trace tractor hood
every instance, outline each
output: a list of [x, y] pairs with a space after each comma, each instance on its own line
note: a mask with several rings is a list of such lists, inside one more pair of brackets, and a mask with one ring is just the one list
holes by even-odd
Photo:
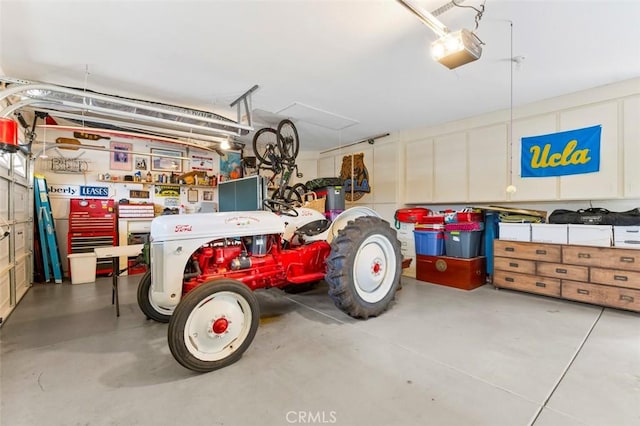
[[266, 211], [248, 211], [244, 212], [230, 212], [172, 215], [168, 215], [157, 217], [151, 223], [151, 238], [154, 243], [165, 241], [206, 238], [213, 239], [229, 237], [274, 234], [283, 234], [285, 227], [283, 219], [274, 213]]

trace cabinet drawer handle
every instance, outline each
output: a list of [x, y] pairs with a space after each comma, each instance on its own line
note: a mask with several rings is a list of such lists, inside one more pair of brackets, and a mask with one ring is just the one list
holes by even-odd
[[546, 255], [547, 253], [547, 251], [546, 250], [538, 249], [536, 250], [536, 254], [542, 255]]
[[633, 263], [635, 262], [635, 258], [633, 257], [626, 257], [622, 256], [624, 257], [620, 257], [620, 261], [626, 263]]
[[620, 295], [620, 300], [629, 302], [633, 302], [634, 301], [634, 297], [626, 295]]
[[510, 277], [505, 277], [505, 281], [508, 282], [514, 282], [514, 278]]
[[555, 269], [556, 273], [560, 273], [565, 274], [567, 273], [567, 270], [562, 268], [557, 268]]
[[505, 247], [505, 249], [503, 250], [510, 252], [514, 252], [515, 250], [515, 248], [511, 247]]
[[628, 277], [627, 276], [615, 275], [614, 276], [614, 280], [623, 281], [628, 281]]
[[583, 258], [587, 259], [591, 258], [591, 255], [588, 253], [578, 253], [578, 258]]
[[509, 265], [511, 267], [518, 267], [519, 265], [519, 264], [514, 262], [510, 262]]
[[589, 294], [589, 291], [584, 289], [577, 289], [577, 293], [587, 295]]
[[546, 287], [546, 283], [542, 282], [537, 282], [534, 284], [538, 287], [546, 288], [544, 287]]

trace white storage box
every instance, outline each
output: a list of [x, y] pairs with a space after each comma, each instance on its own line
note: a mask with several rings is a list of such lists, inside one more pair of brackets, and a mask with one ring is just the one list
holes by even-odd
[[613, 237], [613, 229], [611, 225], [579, 225], [570, 224], [568, 227], [568, 240], [569, 244], [609, 247], [612, 245]]
[[502, 240], [516, 241], [529, 242], [531, 241], [531, 223], [505, 223], [499, 222], [499, 239]]
[[640, 249], [640, 226], [613, 226], [614, 238], [614, 246], [619, 247], [629, 248]]
[[565, 244], [568, 244], [568, 226], [565, 224], [549, 224], [531, 223], [531, 241], [534, 242]]
[[96, 281], [96, 255], [93, 251], [89, 253], [77, 253], [69, 254], [71, 282], [74, 284], [91, 283]]
[[402, 269], [402, 275], [415, 278], [416, 274], [416, 262], [415, 239], [414, 234], [415, 224], [409, 223], [399, 222], [400, 229], [396, 229], [397, 233], [397, 237], [401, 245], [401, 253], [405, 259], [409, 258], [412, 259], [409, 268]]

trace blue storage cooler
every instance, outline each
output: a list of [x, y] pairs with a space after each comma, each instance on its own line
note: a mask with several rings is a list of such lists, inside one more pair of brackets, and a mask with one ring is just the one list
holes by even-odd
[[416, 254], [420, 255], [439, 256], [444, 254], [444, 232], [439, 231], [414, 230]]

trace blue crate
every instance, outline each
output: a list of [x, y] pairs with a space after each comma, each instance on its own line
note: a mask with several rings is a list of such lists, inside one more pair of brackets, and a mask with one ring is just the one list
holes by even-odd
[[440, 231], [415, 230], [414, 233], [416, 252], [416, 254], [422, 255], [437, 256], [444, 254], [444, 233]]

